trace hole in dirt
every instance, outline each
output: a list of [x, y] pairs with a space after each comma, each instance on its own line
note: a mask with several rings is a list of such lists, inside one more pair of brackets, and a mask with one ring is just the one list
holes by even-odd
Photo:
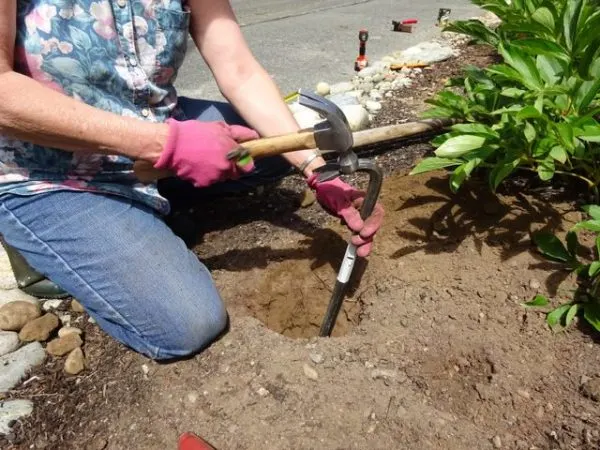
[[[329, 303], [339, 267], [347, 244], [338, 234], [330, 230], [316, 231], [309, 239], [288, 244], [285, 249], [275, 249], [268, 245], [253, 247], [251, 251], [236, 250], [228, 252], [208, 261], [211, 266], [226, 269], [218, 275], [217, 282], [224, 298], [228, 299], [228, 306], [237, 309], [239, 313], [251, 316], [259, 320], [270, 329], [291, 338], [317, 337]], [[332, 335], [338, 337], [346, 334], [359, 324], [365, 313], [364, 293], [366, 284], [360, 281], [367, 265], [363, 260], [357, 260], [342, 309], [339, 314]], [[231, 271], [233, 264], [238, 270]]]
[[[328, 266], [313, 268], [305, 261], [287, 261], [274, 264], [265, 271], [258, 284], [255, 292], [247, 296], [244, 305], [248, 313], [259, 320], [272, 330], [291, 338], [308, 338], [318, 336], [330, 299], [336, 276], [335, 270]], [[345, 335], [360, 323], [364, 313], [365, 305], [351, 288], [336, 321], [332, 336], [337, 337]]]

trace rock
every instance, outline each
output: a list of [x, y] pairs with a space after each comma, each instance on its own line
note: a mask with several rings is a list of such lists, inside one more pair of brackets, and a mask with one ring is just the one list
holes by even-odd
[[58, 333], [58, 337], [62, 337], [66, 336], [70, 334], [76, 334], [80, 335], [82, 334], [82, 330], [78, 328], [74, 327], [63, 327], [59, 329]]
[[492, 441], [494, 448], [502, 448], [502, 441], [500, 437], [501, 436], [494, 436], [492, 440]]
[[355, 105], [360, 104], [356, 95], [350, 95], [347, 93], [342, 94], [337, 94], [329, 96], [329, 100], [335, 104], [339, 107], [350, 105]]
[[257, 390], [257, 394], [262, 397], [265, 397], [269, 395], [271, 393], [268, 390], [263, 387], [261, 387]]
[[71, 315], [67, 313], [62, 313], [64, 314], [58, 314], [59, 320], [60, 320], [62, 325], [66, 327], [72, 326], [71, 325]]
[[399, 90], [405, 88], [410, 88], [412, 85], [412, 81], [410, 78], [404, 77], [398, 77], [392, 82], [391, 83], [391, 89], [394, 90]]
[[307, 364], [306, 363], [303, 367], [304, 374], [310, 379], [314, 381], [318, 380], [318, 372]]
[[19, 334], [19, 339], [24, 342], [41, 341], [46, 341], [50, 335], [59, 325], [59, 321], [58, 317], [51, 313], [44, 314], [45, 315], [27, 323], [21, 330]]
[[376, 74], [372, 79], [372, 82], [376, 84], [381, 82], [384, 80], [384, 76], [382, 73], [378, 73], [380, 74]]
[[366, 129], [370, 126], [369, 115], [365, 108], [360, 105], [349, 105], [347, 106], [341, 107], [342, 112], [344, 113], [351, 129], [354, 132]]
[[346, 95], [356, 98], [357, 100], [361, 98], [364, 93], [364, 91], [360, 90], [352, 90], [354, 91], [349, 91]]
[[0, 393], [5, 392], [15, 387], [29, 372], [32, 368], [42, 363], [45, 359], [46, 355], [42, 347], [37, 341], [26, 345], [15, 351], [4, 356], [0, 357], [0, 366], [3, 370], [0, 370]]
[[99, 437], [93, 437], [92, 440], [87, 443], [85, 447], [85, 450], [103, 450], [108, 446], [108, 442], [106, 439]]
[[323, 120], [317, 112], [309, 108], [305, 107], [299, 104], [292, 112], [297, 123], [299, 127], [303, 129], [312, 128], [316, 124]]
[[532, 398], [531, 397], [530, 393], [524, 390], [517, 390], [517, 394], [521, 397], [528, 400]]
[[596, 402], [600, 402], [600, 378], [594, 378], [581, 385], [581, 390], [584, 395], [592, 400]]
[[78, 347], [71, 351], [68, 355], [65, 361], [64, 368], [65, 372], [71, 375], [76, 375], [83, 371], [85, 367], [85, 360], [84, 355], [82, 350]]
[[359, 77], [364, 79], [367, 77], [372, 77], [378, 73], [382, 71], [381, 67], [373, 66], [369, 66], [359, 71], [358, 74]]
[[19, 346], [19, 340], [17, 332], [5, 331], [0, 331], [0, 357], [12, 352], [16, 350]]
[[378, 89], [381, 91], [388, 91], [392, 89], [392, 82], [388, 81], [383, 81], [383, 82], [379, 84]]
[[199, 398], [199, 394], [196, 392], [191, 392], [186, 395], [186, 401], [191, 404], [195, 404], [198, 400]]
[[322, 364], [324, 361], [324, 357], [322, 354], [316, 353], [312, 352], [314, 353], [310, 353], [309, 357], [313, 363], [318, 364]]
[[357, 88], [359, 90], [363, 90], [364, 92], [368, 92], [370, 91], [374, 88], [374, 84], [371, 82], [362, 82], [364, 83], [360, 83]]
[[23, 326], [28, 322], [39, 317], [41, 314], [39, 305], [21, 301], [17, 301], [6, 304], [0, 308], [0, 330], [11, 331], [20, 331]]
[[302, 208], [306, 208], [311, 206], [312, 205], [316, 202], [316, 197], [314, 193], [311, 189], [305, 189], [302, 195], [301, 202], [300, 200], [300, 205]]
[[57, 338], [48, 343], [46, 347], [47, 352], [54, 356], [62, 356], [70, 352], [76, 348], [81, 346], [83, 342], [81, 338], [78, 334], [73, 333], [67, 335], [63, 337]]
[[386, 98], [392, 98], [393, 96], [394, 95], [390, 92], [387, 92], [385, 95]]
[[325, 82], [321, 82], [317, 84], [316, 89], [316, 93], [321, 96], [325, 96], [330, 94], [331, 90], [331, 88], [329, 84]]
[[397, 57], [394, 63], [399, 64], [421, 63], [428, 64], [443, 61], [455, 56], [455, 52], [451, 47], [443, 45], [437, 42], [430, 41], [428, 42], [423, 42], [415, 46], [409, 48], [401, 52]]
[[76, 300], [72, 300], [71, 305], [71, 310], [78, 313], [84, 313], [85, 311], [84, 307], [77, 301]]
[[366, 107], [369, 112], [374, 113], [380, 111], [382, 108], [382, 104], [376, 101], [370, 100], [366, 102]]
[[57, 309], [61, 307], [63, 303], [63, 300], [59, 300], [57, 299], [55, 300], [49, 300], [45, 301], [42, 305], [42, 309], [47, 312]]
[[17, 288], [12, 289], [2, 290], [2, 294], [0, 297], [0, 307], [13, 302], [25, 302], [30, 303], [34, 305], [39, 305], [39, 301], [34, 297], [29, 295]]
[[532, 279], [529, 283], [529, 287], [534, 290], [537, 290], [541, 288], [541, 286], [540, 282], [534, 279]]
[[372, 90], [369, 94], [370, 99], [377, 102], [381, 101], [383, 99], [383, 95], [379, 91], [375, 90]]
[[344, 93], [349, 91], [354, 90], [355, 85], [351, 82], [342, 82], [330, 86], [330, 94], [333, 95], [341, 93]]
[[12, 400], [8, 401], [0, 402], [0, 435], [4, 435], [9, 434], [13, 423], [18, 420], [31, 414], [33, 410], [33, 403], [28, 400]]
[[398, 373], [394, 370], [376, 369], [374, 369], [371, 373], [371, 378], [375, 380], [380, 379], [386, 380], [395, 379], [398, 377]]

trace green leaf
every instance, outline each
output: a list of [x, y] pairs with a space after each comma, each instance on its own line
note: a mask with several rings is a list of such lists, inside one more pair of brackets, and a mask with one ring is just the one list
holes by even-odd
[[462, 184], [468, 177], [466, 170], [466, 164], [463, 164], [456, 169], [453, 173], [450, 178], [450, 187], [453, 192], [457, 192]]
[[554, 146], [550, 152], [550, 156], [557, 161], [558, 161], [562, 164], [565, 164], [568, 158], [568, 155], [566, 151], [563, 147], [559, 146]]
[[451, 138], [450, 138], [435, 151], [436, 156], [440, 157], [451, 158], [459, 157], [474, 150], [482, 147], [486, 140], [484, 137], [472, 135], [463, 135]]
[[534, 12], [531, 17], [535, 21], [540, 24], [544, 26], [549, 32], [554, 33], [555, 26], [555, 22], [554, 17], [552, 13], [549, 9], [545, 7], [541, 7]]
[[513, 46], [508, 46], [504, 44], [499, 44], [499, 50], [502, 56], [508, 64], [516, 70], [521, 75], [523, 84], [534, 90], [541, 90], [543, 86], [540, 74], [532, 57], [521, 50]]
[[583, 210], [595, 220], [600, 220], [600, 205], [590, 204], [591, 205], [586, 205], [582, 207]]
[[521, 110], [517, 115], [517, 119], [523, 120], [533, 118], [538, 118], [542, 117], [542, 114], [533, 106], [527, 106]]
[[589, 106], [590, 104], [596, 97], [600, 91], [600, 78], [597, 79], [583, 82], [580, 87], [578, 91], [574, 102], [578, 111], [583, 112], [583, 110]]
[[556, 58], [546, 55], [539, 55], [536, 59], [536, 65], [540, 73], [545, 82], [551, 85], [556, 85], [560, 80], [564, 73], [564, 68]]
[[574, 137], [574, 133], [573, 129], [571, 125], [567, 123], [558, 123], [555, 127], [558, 132], [558, 136], [560, 140], [565, 147], [570, 150], [574, 149], [574, 142], [573, 144]]
[[588, 275], [591, 277], [595, 277], [600, 271], [600, 261], [595, 261], [590, 265]]
[[[526, 122], [524, 132], [527, 142], [531, 143], [535, 140], [537, 136], [537, 132], [535, 128], [530, 122]], [[554, 165], [554, 163], [551, 164]]]
[[495, 47], [499, 43], [499, 38], [497, 34], [486, 26], [479, 20], [473, 19], [474, 20], [460, 21], [456, 21], [444, 27], [444, 31], [449, 31], [467, 35]]
[[522, 39], [513, 41], [513, 45], [514, 45], [533, 55], [549, 55], [567, 61], [570, 59], [568, 53], [558, 44], [549, 40], [537, 38], [533, 38], [531, 39]]
[[551, 157], [550, 159], [546, 159], [540, 162], [537, 169], [538, 175], [542, 181], [547, 181], [551, 180], [554, 176], [555, 172], [555, 165], [554, 161]]
[[527, 307], [541, 307], [549, 305], [549, 301], [545, 296], [541, 295], [537, 295], [534, 299], [524, 304]]
[[520, 162], [520, 158], [516, 158], [516, 159], [496, 165], [490, 174], [490, 183], [493, 191], [496, 191], [498, 187], [502, 182], [507, 177], [519, 166]]
[[545, 232], [540, 232], [533, 235], [533, 239], [540, 252], [545, 256], [553, 260], [561, 262], [571, 262], [571, 255], [560, 240], [553, 234]]
[[571, 307], [571, 304], [566, 304], [554, 310], [548, 314], [547, 318], [547, 322], [550, 327], [554, 327], [561, 322], [562, 318], [568, 312]]
[[442, 107], [437, 107], [433, 108], [430, 108], [419, 115], [422, 119], [431, 119], [442, 118], [447, 119], [454, 118], [458, 118], [462, 117], [461, 113], [451, 109]]
[[437, 170], [453, 166], [461, 165], [461, 162], [445, 158], [431, 157], [423, 159], [420, 163], [416, 165], [410, 173], [410, 175], [414, 175]]
[[600, 305], [595, 302], [585, 304], [584, 311], [584, 316], [587, 321], [598, 331], [600, 331]]
[[566, 316], [565, 323], [565, 327], [569, 327], [573, 321], [581, 305], [577, 304], [573, 304], [569, 309]]
[[600, 142], [600, 124], [595, 126], [585, 126], [577, 135], [578, 138], [587, 142], [596, 142], [594, 143]]
[[578, 27], [577, 27], [582, 6], [582, 0], [568, 0], [563, 14], [563, 29], [566, 45], [568, 50], [573, 50], [574, 42]]
[[521, 89], [515, 88], [506, 88], [501, 91], [501, 95], [506, 97], [513, 98], [519, 98], [523, 96], [527, 91]]
[[476, 135], [480, 135], [494, 139], [499, 137], [498, 133], [488, 126], [487, 125], [479, 124], [473, 123], [475, 124], [457, 124], [451, 127], [451, 130], [466, 134]]
[[586, 221], [583, 221], [576, 224], [572, 229], [574, 231], [578, 231], [584, 229], [595, 232], [600, 232], [600, 220], [590, 220]]

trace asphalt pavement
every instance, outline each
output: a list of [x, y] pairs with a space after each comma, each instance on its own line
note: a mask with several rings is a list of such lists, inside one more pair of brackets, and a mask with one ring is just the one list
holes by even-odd
[[[415, 1], [367, 0], [232, 0], [232, 4], [244, 34], [254, 54], [270, 74], [284, 95], [301, 87], [313, 88], [320, 81], [334, 82], [350, 80], [354, 73], [354, 61], [358, 53], [358, 31], [363, 28], [368, 29], [367, 56], [371, 61], [440, 35], [440, 30], [436, 25], [439, 8], [450, 8], [452, 19], [466, 19], [480, 14], [480, 10], [468, 0], [425, 0]], [[187, 58], [181, 70], [176, 84], [180, 94], [197, 98], [222, 99], [217, 86], [191, 39]], [[419, 21], [412, 33], [401, 33], [392, 31], [392, 21], [414, 18]]]

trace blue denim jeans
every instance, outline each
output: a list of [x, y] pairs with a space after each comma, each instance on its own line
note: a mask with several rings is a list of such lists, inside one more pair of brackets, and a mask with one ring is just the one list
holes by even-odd
[[[145, 206], [121, 197], [82, 192], [60, 191], [28, 196], [7, 195], [0, 198], [0, 231], [7, 243], [17, 249], [34, 269], [45, 275], [77, 299], [105, 332], [122, 343], [153, 359], [161, 360], [188, 356], [204, 349], [223, 332], [227, 324], [226, 309], [208, 270], [154, 211]], [[179, 189], [184, 197], [214, 195], [226, 192], [239, 192], [260, 184], [281, 178], [290, 172], [290, 166], [281, 159], [258, 161], [256, 172], [239, 181], [223, 183], [201, 191], [182, 181], [166, 180], [164, 186], [170, 197], [176, 198]], [[206, 121], [219, 120], [241, 124], [241, 119], [227, 104], [181, 99], [187, 116]]]

